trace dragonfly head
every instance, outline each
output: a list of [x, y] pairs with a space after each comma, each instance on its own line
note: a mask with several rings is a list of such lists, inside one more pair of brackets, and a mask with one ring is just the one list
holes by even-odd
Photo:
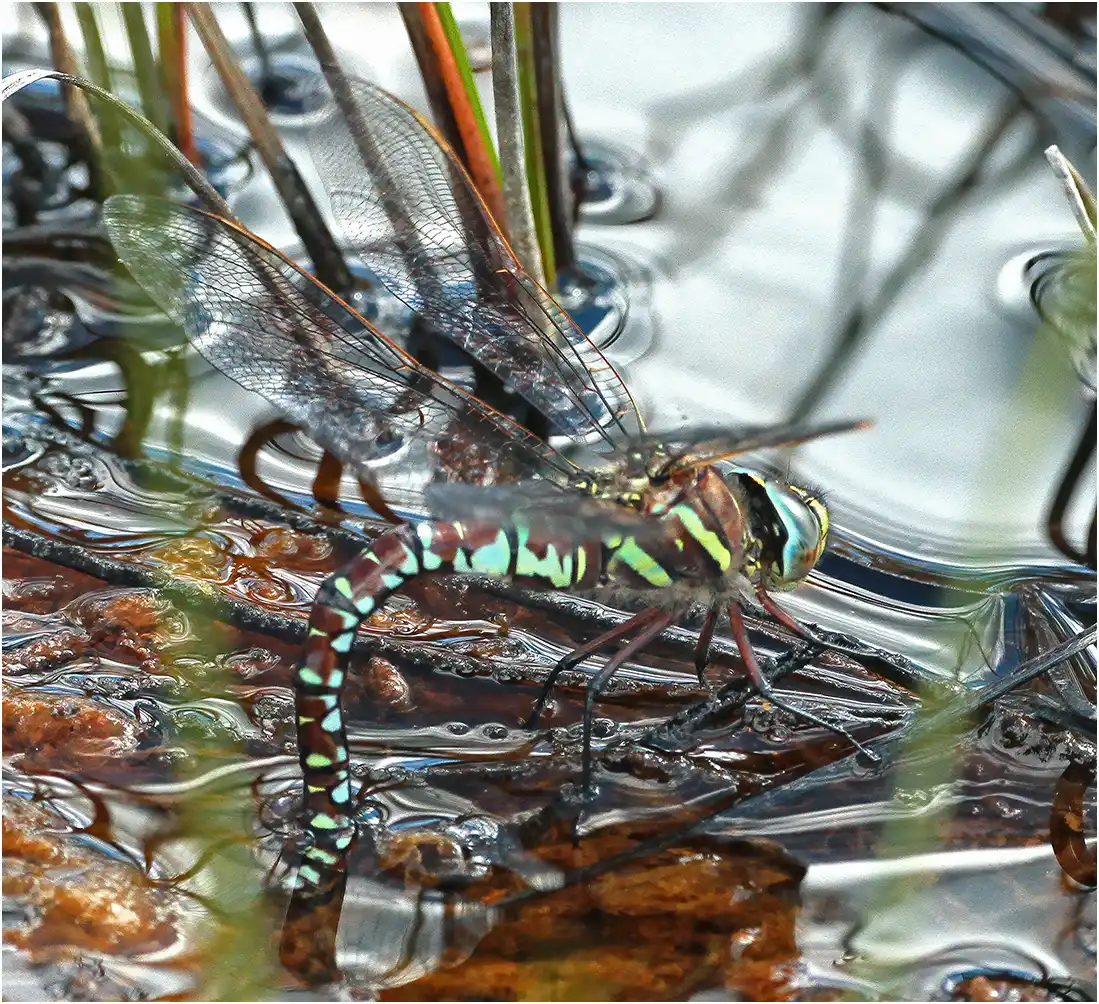
[[760, 542], [760, 575], [765, 586], [772, 591], [783, 591], [795, 588], [817, 564], [825, 550], [830, 524], [827, 508], [819, 496], [795, 485], [740, 470], [741, 483], [748, 491], [753, 532]]

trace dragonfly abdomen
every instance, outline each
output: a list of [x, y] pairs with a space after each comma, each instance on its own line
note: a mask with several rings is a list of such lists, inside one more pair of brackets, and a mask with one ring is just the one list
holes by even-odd
[[300, 759], [306, 786], [307, 823], [313, 840], [306, 854], [318, 867], [307, 861], [299, 872], [301, 880], [319, 885], [322, 874], [327, 879], [353, 835], [350, 760], [341, 697], [349, 666], [350, 655], [360, 624], [412, 579], [430, 573], [476, 573], [525, 579], [543, 587], [588, 589], [602, 581], [604, 545], [597, 543], [569, 544], [524, 526], [452, 522], [400, 526], [386, 533], [325, 582], [317, 594], [303, 656], [294, 673]]

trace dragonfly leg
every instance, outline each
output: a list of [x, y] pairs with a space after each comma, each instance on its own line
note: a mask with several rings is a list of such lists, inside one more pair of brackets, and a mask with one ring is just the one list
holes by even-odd
[[819, 642], [812, 632], [803, 626], [777, 604], [761, 584], [756, 589], [758, 600], [765, 611], [781, 625], [793, 634], [810, 642]]
[[557, 678], [564, 671], [573, 669], [587, 658], [638, 630], [663, 613], [662, 608], [650, 607], [638, 613], [623, 623], [612, 628], [581, 647], [574, 650], [558, 661], [548, 676], [530, 714], [524, 722], [523, 727], [528, 728], [532, 727], [544, 709]]
[[[730, 624], [734, 638], [752, 683], [758, 694], [771, 703], [795, 716], [811, 722], [846, 739], [862, 754], [875, 763], [880, 762], [880, 758], [861, 743], [842, 726], [827, 720], [776, 697], [770, 684], [762, 672], [747, 634], [742, 615], [738, 604], [732, 603], [729, 609]], [[796, 624], [790, 617], [791, 623]]]
[[643, 649], [657, 636], [675, 620], [675, 614], [653, 607], [653, 616], [649, 617], [641, 631], [610, 657], [586, 689], [583, 728], [582, 765], [582, 785], [585, 799], [590, 799], [592, 792], [592, 757], [591, 744], [595, 700], [613, 676], [627, 660]]
[[715, 602], [708, 611], [695, 650], [695, 666], [700, 686], [705, 687], [705, 670], [708, 663], [710, 649], [719, 611], [719, 605]]
[[269, 487], [258, 473], [258, 451], [277, 436], [291, 432], [298, 431], [299, 427], [283, 419], [275, 419], [255, 429], [238, 451], [237, 462], [238, 469], [245, 484], [258, 494], [281, 506], [295, 510], [300, 509], [279, 493]]
[[324, 449], [312, 485], [312, 492], [315, 500], [322, 506], [330, 508], [338, 512], [343, 512], [339, 502], [340, 484], [344, 464], [334, 453]]

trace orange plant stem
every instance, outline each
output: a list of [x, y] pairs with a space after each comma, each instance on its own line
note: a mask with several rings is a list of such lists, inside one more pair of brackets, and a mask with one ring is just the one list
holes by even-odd
[[187, 28], [188, 24], [186, 6], [182, 3], [173, 4], [172, 10], [176, 39], [176, 60], [177, 82], [173, 92], [178, 144], [182, 152], [192, 163], [199, 164], [199, 155], [195, 143], [192, 117], [188, 94], [187, 45]]
[[420, 13], [431, 45], [436, 57], [466, 154], [468, 171], [495, 221], [506, 221], [506, 215], [498, 175], [485, 147], [456, 63], [434, 4], [429, 2], [421, 2], [416, 5]]

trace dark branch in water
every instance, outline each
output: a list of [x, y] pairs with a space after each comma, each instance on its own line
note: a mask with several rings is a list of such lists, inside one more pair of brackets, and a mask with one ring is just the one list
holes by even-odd
[[352, 278], [340, 251], [300, 173], [286, 152], [280, 137], [271, 123], [261, 100], [235, 59], [210, 7], [198, 3], [189, 5], [191, 19], [224, 84], [250, 133], [258, 153], [268, 170], [320, 281], [338, 293], [346, 293], [352, 286]]
[[562, 137], [562, 85], [560, 73], [558, 19], [557, 4], [540, 3], [531, 5], [532, 36], [536, 90], [539, 111], [538, 118], [544, 167], [547, 198], [556, 267], [558, 271], [570, 272], [575, 268], [576, 258], [572, 236], [573, 214], [570, 204], [571, 187], [565, 161]]

